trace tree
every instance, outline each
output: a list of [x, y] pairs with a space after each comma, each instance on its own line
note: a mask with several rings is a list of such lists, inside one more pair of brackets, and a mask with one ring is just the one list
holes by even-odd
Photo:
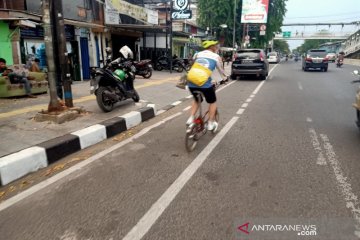
[[[219, 33], [217, 30], [218, 36], [222, 34], [225, 38], [225, 45], [232, 46], [233, 30], [234, 9], [236, 1], [236, 22], [235, 26], [236, 32], [236, 42], [239, 43], [243, 38], [243, 30], [244, 24], [241, 24], [241, 20], [242, 0], [228, 0], [224, 1], [214, 0], [198, 0], [198, 6], [199, 14], [198, 21], [199, 25], [205, 29], [208, 27], [211, 29], [218, 28], [219, 25], [223, 24], [227, 24], [228, 28]], [[265, 36], [259, 36], [259, 32], [249, 32], [250, 37], [255, 38], [251, 43], [253, 47], [264, 47], [269, 41], [273, 39], [275, 33], [281, 32], [281, 28], [286, 11], [286, 0], [269, 0], [268, 18], [266, 34]]]
[[259, 32], [250, 32], [250, 36], [255, 39], [253, 43], [252, 44], [253, 47], [257, 47], [262, 48], [267, 45], [268, 42], [274, 38], [275, 34], [279, 33], [282, 31], [281, 29], [286, 11], [286, 1], [288, 0], [269, 0], [268, 19], [266, 26], [267, 26], [266, 32], [266, 36], [260, 36]]
[[274, 40], [273, 48], [274, 50], [279, 51], [283, 53], [290, 53], [289, 45], [287, 41], [283, 40]]

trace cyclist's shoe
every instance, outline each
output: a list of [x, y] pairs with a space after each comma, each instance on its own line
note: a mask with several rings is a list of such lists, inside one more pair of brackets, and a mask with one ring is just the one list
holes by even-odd
[[186, 124], [187, 125], [191, 125], [194, 121], [195, 117], [194, 119], [194, 116], [190, 116], [187, 121]]
[[216, 132], [218, 128], [218, 123], [217, 122], [209, 121], [207, 127], [208, 130], [211, 131]]

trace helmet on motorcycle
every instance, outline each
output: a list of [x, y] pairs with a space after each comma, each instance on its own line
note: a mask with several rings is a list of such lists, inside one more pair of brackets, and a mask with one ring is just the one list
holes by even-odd
[[117, 76], [122, 82], [124, 80], [126, 76], [124, 75], [126, 75], [124, 71], [119, 69], [118, 69], [114, 71], [115, 76]]
[[132, 51], [129, 47], [125, 45], [125, 46], [122, 47], [119, 51], [123, 58], [128, 59], [133, 59], [134, 55]]
[[210, 47], [218, 44], [219, 43], [216, 39], [212, 38], [207, 38], [203, 40], [202, 45], [203, 48], [206, 49]]

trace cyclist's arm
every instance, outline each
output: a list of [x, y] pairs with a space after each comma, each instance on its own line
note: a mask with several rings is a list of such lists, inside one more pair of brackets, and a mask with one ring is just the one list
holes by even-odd
[[223, 67], [223, 63], [221, 57], [219, 56], [217, 60], [216, 67], [218, 70], [222, 78], [226, 78], [228, 77], [226, 73], [225, 72], [224, 68]]

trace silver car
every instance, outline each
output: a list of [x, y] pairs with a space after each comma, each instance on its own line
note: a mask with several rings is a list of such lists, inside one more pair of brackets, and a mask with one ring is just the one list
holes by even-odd
[[280, 57], [278, 53], [276, 52], [270, 52], [269, 54], [268, 52], [267, 58], [269, 63], [279, 63], [280, 61]]

